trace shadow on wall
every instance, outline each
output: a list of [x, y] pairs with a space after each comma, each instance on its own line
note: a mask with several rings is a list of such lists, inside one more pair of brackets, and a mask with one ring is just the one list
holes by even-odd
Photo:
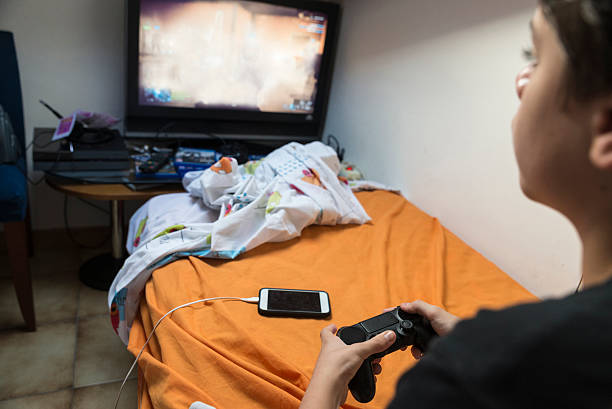
[[537, 0], [431, 0], [424, 1], [416, 0], [392, 0], [376, 1], [374, 8], [371, 0], [351, 0], [345, 3], [342, 21], [344, 28], [341, 32], [340, 48], [345, 41], [341, 36], [348, 33], [352, 37], [351, 44], [360, 44], [360, 46], [343, 52], [347, 55], [357, 55], [370, 57], [446, 35], [477, 25], [486, 23], [518, 13], [536, 9]]

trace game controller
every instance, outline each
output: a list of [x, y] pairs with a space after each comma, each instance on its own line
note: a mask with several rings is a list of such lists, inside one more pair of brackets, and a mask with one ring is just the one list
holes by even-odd
[[437, 335], [427, 320], [418, 314], [410, 314], [403, 311], [399, 306], [394, 309], [351, 326], [343, 327], [338, 330], [336, 335], [347, 345], [366, 341], [385, 331], [392, 330], [396, 335], [396, 340], [389, 348], [382, 352], [369, 356], [363, 363], [348, 385], [352, 395], [358, 402], [366, 403], [372, 400], [375, 394], [375, 380], [372, 365], [372, 361], [404, 347], [413, 345], [425, 353], [433, 337], [434, 339]]

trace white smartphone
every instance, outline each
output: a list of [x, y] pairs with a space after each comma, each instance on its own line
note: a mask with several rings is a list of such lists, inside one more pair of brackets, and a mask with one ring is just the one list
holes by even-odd
[[261, 315], [270, 316], [304, 317], [317, 318], [324, 318], [330, 315], [330, 303], [328, 293], [324, 291], [314, 290], [280, 289], [282, 288], [262, 288], [259, 293], [259, 299], [258, 310]]

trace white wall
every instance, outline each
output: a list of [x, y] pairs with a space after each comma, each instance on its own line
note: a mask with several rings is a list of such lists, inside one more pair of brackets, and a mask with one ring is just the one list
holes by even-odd
[[[27, 142], [31, 141], [34, 127], [56, 127], [57, 119], [37, 101], [43, 99], [57, 110], [66, 115], [77, 109], [106, 112], [121, 118], [124, 111], [124, 0], [0, 0], [0, 29], [12, 31], [15, 37], [23, 96], [26, 137]], [[30, 201], [34, 229], [58, 228], [63, 226], [63, 195], [50, 188], [44, 183], [31, 187]], [[69, 226], [108, 225], [108, 217], [70, 197], [69, 202]], [[36, 172], [30, 174], [30, 178], [38, 180], [43, 174]], [[133, 203], [125, 205], [129, 213], [135, 207]], [[104, 202], [97, 203], [106, 206]]]
[[559, 295], [575, 289], [578, 282], [580, 251], [577, 236], [570, 224], [560, 215], [526, 199], [520, 191], [511, 138], [510, 121], [519, 104], [513, 88], [515, 75], [523, 65], [521, 49], [530, 44], [528, 25], [536, 0], [424, 0], [352, 0], [345, 2], [344, 12], [326, 132], [336, 135], [346, 148], [348, 158], [364, 170], [368, 178], [399, 187], [407, 198], [429, 214], [439, 218], [444, 225], [538, 296]]
[[[574, 288], [578, 280], [579, 260], [578, 239], [564, 218], [522, 197], [511, 145], [510, 120], [518, 104], [513, 87], [513, 77], [522, 65], [520, 48], [529, 44], [527, 24], [536, 0], [346, 0], [326, 132], [334, 133], [347, 148], [347, 157], [365, 170], [367, 177], [400, 187], [407, 198], [432, 215], [440, 218], [443, 224], [539, 296], [556, 295]], [[29, 142], [34, 126], [55, 126], [56, 120], [37, 102], [41, 97], [64, 113], [78, 108], [106, 112], [121, 117], [124, 109], [124, 0], [0, 0], [0, 29], [15, 32], [23, 92], [26, 133]], [[32, 188], [32, 215], [35, 228], [61, 227], [63, 196], [42, 184]], [[71, 198], [71, 226], [105, 225], [107, 217]]]

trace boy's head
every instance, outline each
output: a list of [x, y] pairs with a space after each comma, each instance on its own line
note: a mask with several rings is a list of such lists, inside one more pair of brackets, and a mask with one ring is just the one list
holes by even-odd
[[533, 42], [533, 61], [517, 78], [517, 90], [521, 104], [513, 122], [513, 136], [522, 189], [527, 196], [560, 211], [573, 221], [579, 229], [606, 214], [608, 218], [612, 207], [612, 17], [608, 0], [541, 0], [531, 23]]
[[540, 4], [544, 15], [554, 28], [567, 56], [566, 88], [568, 92], [568, 96], [578, 100], [585, 100], [612, 93], [612, 2], [608, 0], [541, 0]]

